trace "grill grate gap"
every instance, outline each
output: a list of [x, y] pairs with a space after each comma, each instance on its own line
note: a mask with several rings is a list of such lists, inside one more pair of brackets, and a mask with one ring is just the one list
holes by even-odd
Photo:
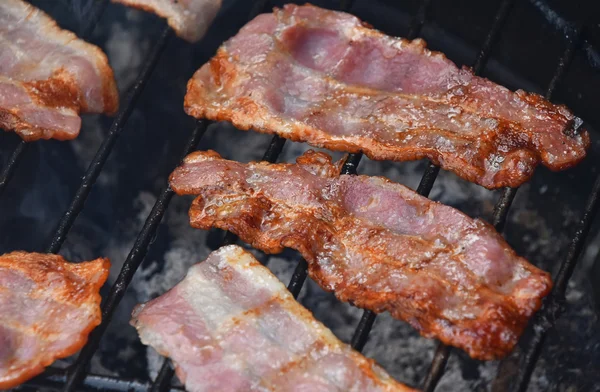
[[[49, 368], [44, 375], [33, 380], [27, 385], [62, 386], [68, 391], [77, 389], [81, 385], [91, 389], [128, 390], [148, 390], [149, 385], [133, 381], [125, 381], [117, 378], [86, 374], [87, 367], [114, 312], [145, 255], [173, 195], [173, 191], [167, 185], [160, 194], [104, 303], [102, 324], [93, 331], [88, 342], [75, 362], [67, 371]], [[595, 214], [600, 190], [600, 174], [596, 179], [568, 254], [562, 264], [555, 280], [555, 286], [544, 307], [535, 318], [532, 339], [522, 360], [521, 370], [515, 383], [517, 391], [525, 391], [543, 345], [547, 331], [558, 317], [569, 279], [581, 254]], [[127, 98], [127, 103], [119, 112], [99, 150], [91, 163], [69, 208], [62, 218], [47, 252], [57, 253], [81, 210], [116, 141], [137, 101], [172, 33], [167, 26]], [[484, 68], [495, 42], [498, 38], [514, 0], [503, 0], [473, 68], [477, 75]], [[548, 100], [567, 71], [579, 44], [581, 28], [570, 30], [576, 34], [571, 38], [546, 91]], [[450, 347], [439, 344], [424, 384], [424, 391], [432, 391], [442, 376], [450, 353]], [[502, 231], [511, 205], [518, 188], [505, 188], [494, 209], [493, 223], [498, 231]], [[360, 351], [364, 347], [375, 318], [374, 313], [365, 310], [352, 339], [352, 346]], [[7, 164], [0, 174], [0, 196], [4, 190], [26, 150], [27, 143], [19, 142]], [[157, 378], [150, 387], [151, 391], [183, 390], [169, 386], [174, 372], [166, 359]], [[295, 298], [299, 294], [307, 275], [307, 262], [303, 260], [298, 263], [288, 287]], [[429, 163], [418, 187], [418, 192], [425, 196], [429, 194], [440, 168]], [[427, 9], [432, 0], [424, 0], [410, 25], [408, 37], [412, 39], [416, 37], [425, 21]], [[85, 36], [91, 34], [108, 1], [100, 0], [94, 4], [89, 21], [80, 35]], [[198, 122], [184, 150], [183, 157], [193, 150], [211, 122], [203, 120]], [[286, 142], [282, 137], [274, 136], [262, 160], [276, 162]], [[348, 155], [342, 170], [343, 174], [355, 174], [362, 157], [361, 153]], [[269, 6], [269, 0], [256, 0], [251, 18]], [[342, 10], [347, 11], [353, 6], [353, 0], [340, 0]], [[235, 242], [237, 237], [227, 232], [222, 244]]]

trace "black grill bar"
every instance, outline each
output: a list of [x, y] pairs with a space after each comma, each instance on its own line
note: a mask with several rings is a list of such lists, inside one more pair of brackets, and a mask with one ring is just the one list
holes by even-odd
[[[6, 165], [0, 174], [0, 196], [2, 195], [7, 185], [12, 177], [27, 149], [29, 144], [23, 140], [20, 140], [10, 157]], [[83, 29], [79, 33], [79, 37], [85, 39], [89, 37], [95, 28], [103, 13], [108, 3], [108, 0], [99, 0], [94, 2], [88, 17], [87, 23]]]
[[0, 176], [0, 196], [2, 195], [8, 183], [12, 177], [25, 152], [30, 144], [21, 139], [18, 143], [10, 157]]
[[567, 46], [559, 61], [557, 68], [551, 80], [545, 93], [545, 97], [548, 101], [551, 99], [557, 86], [561, 82], [574, 58], [576, 51], [580, 48], [583, 28], [578, 25], [572, 28], [566, 36], [567, 40]]
[[279, 156], [282, 151], [286, 141], [287, 140], [277, 135], [272, 138], [270, 145], [263, 156], [262, 160], [271, 163], [275, 163]]
[[439, 381], [443, 375], [446, 365], [451, 353], [451, 347], [450, 347], [440, 342], [438, 344], [427, 375], [424, 380], [422, 388], [423, 392], [433, 392]]
[[170, 361], [167, 357], [164, 361], [158, 374], [156, 378], [152, 384], [149, 390], [151, 392], [157, 392], [166, 391], [170, 388], [171, 381], [174, 375], [174, 371]]
[[68, 209], [60, 220], [50, 244], [47, 249], [47, 253], [57, 253], [60, 249], [69, 231], [77, 217], [82, 210], [86, 200], [94, 184], [110, 154], [114, 145], [121, 133], [141, 94], [162, 54], [172, 34], [172, 30], [168, 27], [165, 27], [153, 50], [131, 90], [128, 94], [125, 105], [121, 107], [106, 136], [86, 172], [73, 200]]
[[475, 62], [473, 66], [473, 72], [478, 75], [479, 75], [487, 63], [493, 47], [499, 38], [502, 29], [514, 3], [514, 0], [503, 0], [495, 16], [490, 30]]
[[[150, 386], [148, 383], [144, 383], [134, 380], [126, 380], [119, 378], [94, 374], [87, 374], [79, 387], [79, 391], [84, 391], [97, 392], [104, 391], [127, 392], [143, 392], [148, 391]], [[43, 374], [30, 380], [25, 384], [29, 387], [38, 388], [45, 391], [50, 390], [60, 391], [64, 387], [67, 377], [64, 369], [52, 368], [48, 368]], [[171, 387], [170, 392], [180, 391], [184, 391], [184, 388], [175, 387]]]
[[300, 292], [307, 277], [308, 273], [308, 264], [305, 259], [301, 259], [298, 263], [287, 287], [292, 294], [294, 298], [297, 298]]
[[348, 155], [345, 160], [341, 170], [341, 174], [351, 175], [352, 174], [356, 174], [357, 172], [358, 166], [364, 154], [360, 153], [355, 153], [353, 154], [348, 154]]
[[503, 190], [502, 195], [496, 204], [494, 208], [492, 222], [497, 231], [501, 233], [503, 231], [507, 216], [511, 205], [516, 195], [518, 188], [512, 188], [508, 187]]
[[[102, 311], [102, 323], [90, 333], [89, 340], [82, 350], [76, 361], [69, 369], [65, 391], [75, 391], [83, 379], [90, 360], [98, 348], [101, 339], [128, 287], [132, 280], [135, 273], [144, 259], [151, 244], [161, 221], [174, 193], [168, 183], [160, 194], [134, 244], [123, 266], [104, 303]], [[201, 119], [197, 124], [185, 146], [180, 161], [187, 155], [195, 149], [199, 141], [204, 134], [209, 122]]]
[[[155, 203], [103, 305], [102, 323], [90, 334], [88, 342], [73, 365], [66, 370], [50, 368], [41, 376], [29, 381], [28, 385], [49, 387], [59, 389], [63, 386], [65, 391], [83, 390], [150, 391], [184, 390], [170, 386], [174, 371], [168, 359], [164, 363], [155, 381], [150, 385], [134, 381], [125, 381], [115, 378], [86, 374], [89, 363], [98, 348], [101, 339], [136, 272], [145, 257], [174, 193], [167, 183]], [[541, 350], [547, 330], [552, 327], [561, 310], [560, 305], [563, 301], [568, 282], [584, 247], [594, 216], [597, 211], [600, 188], [600, 174], [596, 179], [568, 254], [556, 278], [553, 291], [535, 320], [533, 329], [534, 333], [522, 362], [521, 371], [516, 381], [517, 391], [525, 391]], [[115, 143], [164, 50], [172, 33], [171, 29], [166, 26], [127, 98], [125, 106], [121, 108], [107, 135], [92, 161], [72, 202], [60, 221], [47, 252], [57, 253], [81, 210]], [[474, 74], [480, 74], [490, 56], [491, 50], [500, 33], [514, 0], [502, 0], [491, 28], [473, 66]], [[549, 99], [569, 67], [579, 43], [580, 29], [572, 29], [572, 36], [546, 92], [546, 98]], [[433, 391], [442, 376], [451, 351], [450, 347], [439, 343], [428, 374], [424, 383], [424, 391]], [[509, 210], [518, 188], [505, 188], [501, 197], [494, 208], [493, 223], [498, 231], [502, 231]], [[350, 342], [354, 348], [361, 351], [366, 343], [376, 317], [373, 312], [365, 311]], [[20, 141], [0, 175], [0, 196], [13, 174], [27, 147], [27, 143]], [[288, 288], [296, 299], [306, 279], [308, 264], [303, 258], [297, 265]], [[440, 168], [429, 162], [417, 190], [423, 196], [428, 197]], [[181, 159], [194, 150], [211, 122], [207, 120], [199, 120], [186, 145]], [[426, 13], [431, 0], [423, 0], [410, 25], [408, 38], [413, 39], [417, 36], [426, 18]], [[264, 162], [276, 162], [285, 144], [285, 139], [275, 135], [263, 157]], [[94, 3], [86, 28], [82, 30], [82, 35], [90, 35], [108, 0], [99, 0]], [[342, 174], [356, 174], [363, 153], [348, 154], [342, 169]], [[270, 0], [256, 0], [253, 7], [252, 18], [268, 6]], [[238, 238], [228, 231], [223, 240], [223, 244], [234, 243]], [[353, 0], [340, 0], [341, 9], [347, 11], [353, 6]]]
[[439, 173], [440, 167], [429, 161], [426, 169], [423, 175], [417, 188], [417, 193], [424, 196], [428, 197], [429, 193], [430, 193], [432, 188]]
[[373, 311], [366, 310], [363, 314], [360, 321], [356, 328], [351, 340], [351, 346], [358, 351], [362, 351], [368, 339], [369, 334], [375, 321], [376, 315]]
[[538, 359], [545, 340], [547, 331], [552, 327], [562, 311], [562, 305], [565, 300], [565, 294], [569, 280], [580, 258], [582, 252], [594, 218], [598, 209], [598, 201], [600, 190], [600, 174], [596, 179], [592, 190], [587, 201], [585, 211], [573, 239], [567, 256], [561, 265], [560, 269], [555, 279], [555, 285], [551, 296], [545, 304], [543, 309], [536, 318], [532, 329], [534, 334], [524, 355], [520, 368], [522, 370], [517, 377], [516, 386], [515, 390], [519, 392], [526, 391], [530, 378]]
[[[512, 6], [514, 0], [503, 0], [495, 16], [492, 26], [480, 51], [476, 60], [473, 70], [475, 74], [479, 74], [487, 62], [493, 45], [496, 41]], [[353, 347], [360, 352], [366, 343], [376, 315], [372, 311], [366, 310], [363, 315], [356, 329], [352, 338]], [[425, 380], [431, 384], [433, 389], [441, 376], [446, 362], [449, 355], [449, 349], [439, 345], [430, 370]], [[427, 197], [431, 190], [439, 172], [439, 167], [429, 162], [418, 187], [417, 192], [423, 196]]]
[[[558, 84], [564, 76], [573, 58], [576, 49], [579, 43], [580, 32], [575, 32], [567, 43], [567, 46], [560, 59], [557, 67], [545, 93], [545, 98], [550, 100]], [[430, 368], [423, 385], [423, 392], [432, 392], [441, 378], [451, 351], [449, 347], [439, 343]], [[494, 210], [492, 223], [498, 232], [502, 232], [505, 224], [509, 209], [519, 188], [510, 188], [508, 187], [503, 190], [503, 194], [496, 204]], [[534, 361], [531, 368], [535, 365]]]

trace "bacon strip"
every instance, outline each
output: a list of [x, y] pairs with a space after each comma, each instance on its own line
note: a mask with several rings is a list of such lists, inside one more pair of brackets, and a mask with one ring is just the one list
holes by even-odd
[[113, 114], [118, 108], [118, 93], [112, 70], [104, 53], [97, 47], [77, 38], [73, 33], [59, 28], [53, 19], [43, 12], [21, 0], [1, 0], [0, 5], [0, 128], [14, 131], [27, 141], [52, 138], [62, 140], [73, 139], [78, 135], [81, 125], [80, 113], [84, 112]]
[[312, 314], [295, 301], [284, 285], [250, 254], [239, 247], [230, 245], [213, 252], [206, 261], [192, 267], [183, 281], [161, 297], [135, 308], [131, 324], [136, 327], [143, 343], [151, 346], [163, 355], [169, 356], [175, 363], [178, 376], [190, 392], [235, 391], [350, 391], [358, 392], [409, 391], [413, 390], [395, 381], [382, 369], [374, 363], [338, 340], [325, 326], [313, 318]]
[[114, 2], [152, 12], [166, 19], [170, 27], [174, 29], [178, 36], [192, 43], [200, 40], [207, 31], [218, 12], [221, 6], [221, 0], [180, 0], [176, 1], [170, 0], [111, 0]]
[[186, 112], [194, 117], [229, 121], [242, 130], [252, 129], [330, 149], [351, 152], [362, 151], [372, 159], [405, 161], [426, 158], [468, 180], [489, 188], [519, 185], [528, 180], [540, 161], [554, 171], [572, 167], [585, 157], [590, 142], [587, 132], [580, 128], [582, 122], [564, 106], [554, 105], [537, 95], [522, 91], [512, 92], [483, 78], [474, 76], [469, 68], [459, 69], [441, 53], [428, 51], [423, 40], [409, 41], [384, 35], [349, 14], [325, 10], [312, 6], [287, 5], [273, 13], [258, 16], [221, 47], [213, 59], [198, 70], [189, 82], [185, 103]]
[[340, 163], [333, 165], [328, 155], [311, 151], [298, 158], [297, 164], [240, 163], [222, 159], [215, 151], [193, 153], [171, 174], [170, 183], [176, 193], [199, 195], [190, 208], [190, 220], [193, 227], [204, 229], [215, 227], [231, 231], [253, 246], [268, 253], [279, 253], [286, 247], [298, 250], [308, 262], [310, 275], [323, 289], [334, 292], [339, 299], [376, 312], [389, 311], [394, 317], [409, 323], [425, 337], [436, 337], [445, 343], [465, 350], [474, 358], [486, 360], [500, 358], [511, 351], [531, 315], [541, 306], [541, 299], [552, 289], [549, 274], [536, 268], [517, 255], [491, 225], [469, 217], [457, 210], [422, 197], [410, 189], [381, 177], [339, 175]]
[[57, 359], [69, 356], [75, 353], [86, 343], [88, 334], [100, 323], [101, 318], [99, 289], [107, 279], [110, 266], [108, 259], [101, 259], [80, 263], [70, 263], [57, 255], [20, 252], [13, 252], [0, 257], [0, 389], [11, 388], [42, 372], [45, 368]]

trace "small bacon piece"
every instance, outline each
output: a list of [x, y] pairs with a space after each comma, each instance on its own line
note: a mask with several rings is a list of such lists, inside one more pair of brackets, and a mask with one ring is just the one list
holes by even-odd
[[80, 39], [73, 33], [59, 28], [54, 20], [40, 10], [21, 0], [1, 0], [0, 8], [0, 128], [18, 133], [24, 140], [51, 139], [66, 140], [75, 138], [79, 133], [81, 125], [80, 113], [84, 112], [113, 114], [118, 109], [118, 93], [112, 70], [104, 53], [99, 48]]
[[520, 91], [514, 92], [475, 75], [467, 68], [459, 69], [442, 54], [427, 50], [423, 40], [409, 41], [384, 35], [351, 15], [310, 6], [287, 5], [273, 13], [258, 16], [221, 47], [213, 59], [198, 70], [189, 82], [185, 103], [186, 112], [193, 117], [229, 121], [242, 130], [252, 129], [338, 151], [363, 152], [372, 159], [405, 161], [426, 158], [468, 180], [489, 188], [520, 185], [531, 177], [539, 161], [554, 171], [572, 167], [584, 158], [590, 142], [588, 133], [581, 128], [582, 122], [565, 107], [552, 104], [539, 95]]
[[221, 0], [119, 0], [111, 0], [114, 2], [152, 12], [166, 19], [170, 27], [174, 29], [178, 36], [192, 43], [200, 40], [207, 31], [218, 12], [221, 6]]
[[134, 309], [131, 324], [136, 327], [143, 343], [151, 346], [161, 354], [169, 357], [174, 361], [178, 376], [190, 392], [237, 391], [305, 391], [315, 392], [344, 391], [354, 392], [413, 391], [394, 380], [376, 364], [340, 341], [307, 310], [298, 304], [280, 281], [250, 254], [238, 246], [230, 245], [211, 253], [206, 261], [191, 267], [185, 279], [164, 295]]
[[107, 258], [81, 263], [69, 263], [59, 255], [19, 252], [13, 252], [0, 256], [0, 389], [11, 388], [42, 372], [45, 368], [57, 359], [66, 357], [75, 353], [86, 343], [88, 334], [101, 322], [100, 297], [99, 290], [108, 277], [110, 264]]
[[233, 232], [246, 242], [268, 253], [277, 253], [288, 247], [298, 250], [308, 262], [310, 275], [323, 289], [334, 292], [339, 299], [376, 312], [389, 311], [394, 317], [409, 323], [425, 337], [436, 337], [445, 343], [465, 350], [474, 358], [488, 360], [502, 357], [511, 351], [531, 315], [540, 307], [542, 298], [552, 289], [549, 274], [538, 269], [516, 254], [490, 224], [470, 217], [455, 209], [430, 200], [403, 186], [381, 177], [339, 175], [341, 161], [335, 166], [328, 155], [311, 151], [298, 158], [297, 164], [240, 163], [222, 159], [215, 151], [193, 153], [171, 174], [170, 183], [176, 193], [199, 195], [190, 208], [190, 220], [193, 227], [204, 229], [216, 227]]

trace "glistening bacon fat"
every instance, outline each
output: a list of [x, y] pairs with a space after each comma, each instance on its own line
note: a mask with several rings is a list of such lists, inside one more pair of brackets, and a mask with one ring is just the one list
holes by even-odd
[[236, 246], [226, 246], [210, 254], [207, 260], [190, 268], [185, 279], [164, 295], [134, 309], [132, 323], [137, 329], [142, 341], [173, 360], [178, 376], [190, 392], [237, 391], [297, 391], [324, 392], [335, 391], [358, 392], [408, 392], [413, 390], [395, 381], [379, 366], [341, 342], [322, 324], [313, 318], [312, 314], [297, 303], [282, 283], [246, 251]]
[[517, 255], [491, 225], [468, 216], [457, 210], [425, 198], [410, 189], [381, 177], [339, 175], [341, 163], [333, 164], [329, 155], [310, 151], [299, 157], [296, 164], [240, 163], [223, 159], [213, 151], [192, 153], [171, 175], [170, 184], [177, 194], [199, 195], [190, 208], [191, 226], [204, 229], [215, 227], [231, 231], [253, 246], [268, 253], [279, 253], [286, 247], [298, 250], [308, 262], [310, 275], [323, 289], [334, 292], [339, 299], [376, 312], [389, 311], [394, 317], [408, 322], [424, 336], [437, 338], [447, 344], [461, 348], [475, 358], [488, 360], [502, 357], [511, 351], [531, 316], [541, 306], [541, 299], [552, 289], [549, 274], [535, 267]]
[[198, 71], [189, 82], [185, 103], [186, 112], [194, 117], [230, 121], [240, 129], [276, 134], [288, 139], [307, 142], [311, 145], [349, 152], [363, 152], [372, 159], [401, 161], [427, 158], [466, 179], [488, 188], [515, 187], [528, 180], [539, 162], [553, 170], [561, 170], [573, 166], [585, 157], [590, 141], [581, 121], [564, 106], [554, 105], [538, 95], [521, 91], [513, 92], [484, 78], [475, 76], [470, 69], [457, 67], [442, 54], [427, 50], [423, 40], [409, 41], [384, 35], [351, 15], [310, 6], [287, 5], [271, 13], [258, 16], [219, 49], [215, 57]]

